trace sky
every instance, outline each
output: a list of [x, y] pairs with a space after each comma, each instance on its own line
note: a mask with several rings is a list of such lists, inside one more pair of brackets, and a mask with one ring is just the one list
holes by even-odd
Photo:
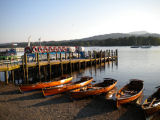
[[160, 0], [0, 0], [0, 43], [17, 42], [27, 42], [30, 35], [31, 37], [31, 42], [36, 42], [40, 37], [42, 41], [46, 41], [55, 40], [55, 41], [62, 40], [66, 40], [77, 39], [99, 35], [113, 33], [126, 33], [136, 31], [145, 31], [153, 33], [160, 33]]

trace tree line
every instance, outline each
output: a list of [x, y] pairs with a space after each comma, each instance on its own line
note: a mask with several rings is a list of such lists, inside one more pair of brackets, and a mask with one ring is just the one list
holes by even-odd
[[[41, 42], [41, 45], [44, 46], [131, 46], [136, 44], [137, 45], [151, 45], [156, 46], [160, 45], [160, 38], [156, 37], [150, 37], [152, 36], [147, 37], [143, 37], [139, 36], [140, 37], [130, 36], [132, 37], [128, 37], [113, 39], [112, 38], [101, 40], [76, 40], [60, 41], [47, 41]], [[17, 47], [26, 47], [28, 43], [26, 42], [20, 42], [22, 43], [18, 43]], [[34, 46], [38, 46], [40, 45], [39, 42], [31, 42], [31, 45]], [[10, 45], [3, 45], [3, 46], [1, 45], [0, 47], [7, 47]]]

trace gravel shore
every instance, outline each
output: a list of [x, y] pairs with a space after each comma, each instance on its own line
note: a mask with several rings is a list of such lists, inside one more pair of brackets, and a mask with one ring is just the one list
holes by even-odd
[[30, 92], [22, 94], [18, 92], [18, 87], [11, 85], [7, 85], [9, 86], [0, 86], [0, 120], [76, 120], [74, 119], [83, 120], [116, 120], [144, 120], [144, 114], [142, 110], [138, 107], [133, 105], [129, 105], [121, 107], [122, 108], [117, 109], [114, 107], [115, 105], [113, 101], [107, 101], [104, 96], [100, 96], [78, 100], [71, 100], [68, 94], [61, 94], [53, 96], [46, 98], [43, 97], [41, 92], [39, 91]]

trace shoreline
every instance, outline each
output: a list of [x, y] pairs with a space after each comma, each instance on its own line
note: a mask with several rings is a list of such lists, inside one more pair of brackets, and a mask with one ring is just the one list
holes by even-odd
[[81, 119], [86, 120], [91, 119], [112, 120], [136, 120], [142, 120], [144, 119], [144, 115], [142, 110], [138, 107], [134, 105], [130, 105], [124, 106], [118, 109], [115, 109], [114, 105], [115, 104], [111, 101], [106, 100], [104, 96], [99, 96], [95, 97], [72, 101], [69, 96], [68, 94], [60, 94], [45, 98], [43, 97], [41, 92], [39, 91], [30, 92], [22, 94], [18, 91], [18, 87], [15, 86], [10, 84], [11, 85], [5, 86], [1, 86], [0, 91], [0, 119], [4, 120], [8, 120], [12, 119], [17, 120], [22, 120], [20, 119], [26, 120], [30, 119], [31, 120], [40, 119], [55, 120], [66, 120], [64, 119], [70, 120]]

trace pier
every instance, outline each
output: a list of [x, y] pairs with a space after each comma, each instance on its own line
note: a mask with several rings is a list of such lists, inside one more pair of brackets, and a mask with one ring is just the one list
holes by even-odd
[[16, 84], [26, 84], [40, 82], [45, 81], [49, 81], [56, 77], [60, 76], [64, 74], [71, 74], [75, 71], [79, 71], [80, 69], [84, 69], [87, 67], [108, 62], [112, 61], [117, 61], [118, 57], [118, 51], [117, 49], [115, 50], [95, 51], [88, 51], [87, 53], [87, 57], [83, 58], [80, 56], [80, 52], [75, 55], [75, 53], [71, 52], [65, 52], [61, 53], [56, 52], [54, 57], [50, 57], [53, 55], [50, 53], [46, 53], [44, 58], [42, 60], [42, 54], [38, 53], [34, 53], [34, 58], [29, 57], [29, 54], [25, 53], [23, 57], [16, 61], [1, 61], [0, 66], [0, 72], [4, 72], [5, 74], [5, 84], [11, 83]]

